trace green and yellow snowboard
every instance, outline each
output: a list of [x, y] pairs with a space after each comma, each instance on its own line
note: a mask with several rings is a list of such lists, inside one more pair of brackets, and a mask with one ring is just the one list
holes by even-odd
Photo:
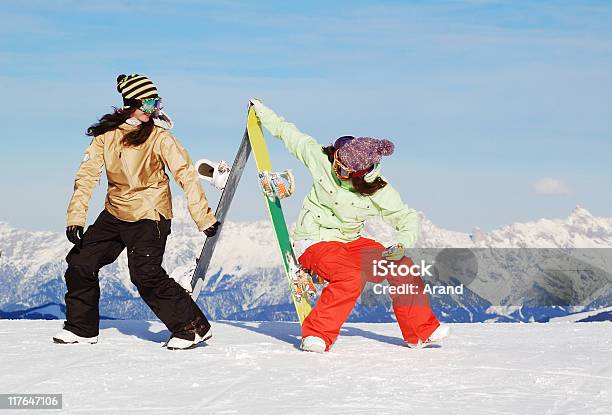
[[[301, 324], [311, 311], [310, 298], [316, 294], [316, 290], [309, 274], [302, 270], [294, 254], [281, 204], [279, 197], [272, 196], [263, 188], [269, 186], [263, 186], [262, 191], [272, 222], [283, 261], [286, 275], [288, 280], [292, 298]], [[251, 107], [248, 114], [247, 129], [249, 139], [261, 180], [267, 180], [272, 171], [268, 150], [262, 130], [253, 108]]]

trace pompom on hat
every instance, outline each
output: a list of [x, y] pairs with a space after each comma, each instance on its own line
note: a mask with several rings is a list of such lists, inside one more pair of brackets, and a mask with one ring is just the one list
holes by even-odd
[[348, 167], [356, 171], [360, 171], [369, 169], [380, 161], [383, 156], [389, 156], [393, 154], [395, 146], [390, 140], [384, 139], [379, 139], [364, 137], [343, 136], [337, 139], [334, 145], [334, 149], [339, 150], [339, 159]]
[[146, 76], [138, 74], [132, 74], [128, 75], [122, 74], [117, 77], [117, 91], [122, 95], [124, 104], [126, 106], [140, 106], [140, 101], [148, 99], [160, 98], [155, 84]]

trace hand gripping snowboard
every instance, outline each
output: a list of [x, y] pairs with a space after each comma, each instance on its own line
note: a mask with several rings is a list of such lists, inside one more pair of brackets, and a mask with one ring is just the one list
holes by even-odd
[[200, 292], [203, 286], [205, 277], [216, 245], [222, 230], [226, 216], [234, 196], [238, 184], [251, 151], [251, 145], [248, 136], [247, 130], [245, 129], [244, 135], [226, 182], [219, 203], [215, 212], [215, 216], [220, 223], [219, 227], [215, 236], [206, 238], [205, 242], [203, 247], [191, 280], [192, 294], [194, 301], [198, 298]]
[[[259, 174], [265, 202], [272, 221], [283, 262], [291, 293], [292, 298], [301, 324], [311, 311], [309, 299], [316, 294], [316, 290], [309, 274], [300, 268], [292, 247], [280, 200], [281, 196], [286, 192], [280, 190], [280, 177], [277, 177], [278, 173], [273, 173], [268, 151], [264, 136], [253, 108], [250, 107], [247, 122], [247, 131]], [[269, 185], [273, 181], [272, 187]]]

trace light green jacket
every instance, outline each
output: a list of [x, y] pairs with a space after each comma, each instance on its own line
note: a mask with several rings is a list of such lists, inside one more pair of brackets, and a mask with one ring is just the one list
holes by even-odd
[[[389, 184], [370, 196], [365, 196], [353, 191], [349, 181], [340, 181], [333, 171], [327, 155], [322, 152], [322, 145], [313, 138], [299, 131], [294, 124], [288, 122], [258, 101], [255, 105], [256, 113], [262, 125], [273, 135], [281, 139], [289, 151], [308, 168], [313, 178], [313, 185], [303, 203], [293, 235], [293, 240], [309, 239], [315, 241], [337, 241], [348, 242], [359, 238], [364, 227], [365, 220], [371, 217], [380, 216], [397, 231], [397, 242], [401, 243], [407, 248], [414, 246], [418, 233], [419, 218], [415, 210], [403, 203], [398, 192]], [[378, 168], [366, 176], [366, 180], [372, 181], [381, 173]]]

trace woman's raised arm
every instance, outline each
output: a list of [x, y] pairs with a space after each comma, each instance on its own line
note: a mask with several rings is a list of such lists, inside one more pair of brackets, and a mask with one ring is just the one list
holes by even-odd
[[251, 102], [262, 125], [274, 136], [282, 140], [289, 152], [308, 167], [322, 157], [322, 146], [312, 137], [299, 131], [295, 125], [287, 121], [282, 117], [278, 116], [275, 112], [256, 99], [252, 99]]

